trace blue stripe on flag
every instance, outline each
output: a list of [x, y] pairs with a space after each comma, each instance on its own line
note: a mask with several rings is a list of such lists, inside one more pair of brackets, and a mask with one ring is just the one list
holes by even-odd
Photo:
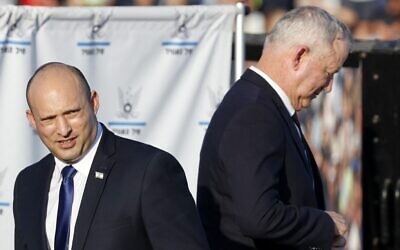
[[210, 122], [208, 121], [200, 121], [197, 123], [201, 126], [208, 126]]
[[110, 46], [111, 44], [111, 42], [78, 42], [77, 45], [79, 47], [87, 47], [102, 46]]
[[31, 41], [23, 41], [7, 40], [0, 40], [0, 45], [16, 45], [29, 46], [31, 45]]
[[0, 206], [5, 206], [6, 207], [10, 206], [10, 203], [8, 202], [0, 202]]
[[198, 42], [194, 41], [179, 42], [175, 41], [164, 41], [163, 43], [162, 41], [162, 46], [197, 46], [198, 44]]
[[144, 122], [125, 122], [115, 121], [111, 121], [107, 123], [109, 124], [107, 125], [112, 126], [146, 126], [146, 123]]

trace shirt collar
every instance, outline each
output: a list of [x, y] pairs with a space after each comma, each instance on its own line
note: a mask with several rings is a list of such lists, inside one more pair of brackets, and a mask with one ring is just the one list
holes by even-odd
[[292, 105], [289, 98], [280, 86], [273, 80], [264, 72], [254, 66], [250, 66], [250, 69], [259, 75], [266, 80], [266, 81], [275, 91], [277, 93], [284, 104], [286, 108], [290, 115], [291, 116], [293, 116], [295, 114], [295, 110]]
[[[78, 173], [85, 175], [86, 178], [89, 174], [90, 168], [92, 164], [95, 154], [99, 145], [100, 140], [103, 132], [102, 126], [98, 122], [97, 124], [97, 128], [96, 137], [94, 142], [89, 150], [85, 156], [77, 162], [71, 165], [76, 169]], [[61, 176], [61, 170], [66, 166], [72, 164], [68, 164], [62, 161], [56, 157], [54, 157], [55, 161], [55, 168], [59, 171]]]

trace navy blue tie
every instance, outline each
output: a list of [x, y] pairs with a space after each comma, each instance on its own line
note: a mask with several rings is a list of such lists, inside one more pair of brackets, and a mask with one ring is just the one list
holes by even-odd
[[302, 132], [300, 123], [299, 121], [296, 113], [294, 113], [291, 117], [296, 125], [298, 129], [300, 138], [302, 143], [303, 148], [305, 157], [306, 157], [307, 162], [307, 166], [309, 169], [311, 176], [313, 187], [314, 189], [314, 180], [313, 173], [310, 161], [310, 157], [308, 153], [306, 147], [307, 149], [307, 143]]
[[62, 183], [60, 189], [59, 198], [59, 202], [57, 218], [57, 222], [55, 240], [55, 250], [67, 250], [68, 248], [69, 237], [70, 229], [70, 221], [73, 199], [74, 189], [73, 178], [77, 171], [70, 165], [63, 168], [62, 173], [63, 178]]

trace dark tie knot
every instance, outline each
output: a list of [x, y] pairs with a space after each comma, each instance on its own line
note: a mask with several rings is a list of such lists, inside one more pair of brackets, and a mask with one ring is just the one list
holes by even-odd
[[72, 167], [74, 166], [69, 165], [65, 167], [64, 167], [61, 172], [62, 175], [64, 179], [67, 178], [73, 178], [77, 171]]

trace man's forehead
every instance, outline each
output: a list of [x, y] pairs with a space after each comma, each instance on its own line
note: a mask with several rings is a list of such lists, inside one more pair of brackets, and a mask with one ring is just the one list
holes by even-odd
[[70, 70], [66, 68], [57, 68], [53, 67], [55, 68], [50, 68], [42, 69], [44, 70], [37, 73], [37, 74], [33, 79], [31, 84], [31, 88], [36, 86], [41, 87], [39, 86], [49, 87], [59, 85], [65, 85], [63, 86], [74, 84], [78, 84], [79, 80], [74, 73]]

